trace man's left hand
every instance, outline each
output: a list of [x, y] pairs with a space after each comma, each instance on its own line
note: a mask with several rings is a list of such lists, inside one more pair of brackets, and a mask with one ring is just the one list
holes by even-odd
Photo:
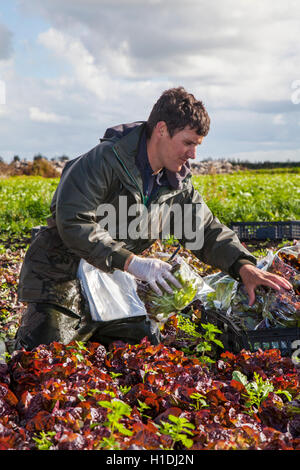
[[244, 264], [241, 268], [239, 272], [241, 278], [249, 297], [249, 306], [253, 305], [255, 301], [255, 288], [261, 285], [265, 286], [270, 287], [278, 291], [282, 288], [289, 290], [294, 288], [287, 280], [280, 276], [269, 272], [263, 271], [255, 266], [248, 264]]

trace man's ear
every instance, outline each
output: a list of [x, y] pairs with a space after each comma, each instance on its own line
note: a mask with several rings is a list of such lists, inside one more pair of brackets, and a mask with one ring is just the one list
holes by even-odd
[[159, 136], [163, 136], [167, 131], [167, 126], [165, 121], [158, 121], [155, 127], [156, 131], [158, 135]]

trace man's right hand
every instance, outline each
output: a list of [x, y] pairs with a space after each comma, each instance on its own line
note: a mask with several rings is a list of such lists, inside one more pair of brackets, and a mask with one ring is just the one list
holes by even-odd
[[133, 255], [126, 264], [124, 270], [130, 273], [138, 279], [149, 283], [151, 287], [156, 293], [157, 295], [161, 296], [162, 292], [159, 288], [157, 284], [160, 284], [168, 293], [172, 294], [173, 290], [166, 281], [166, 279], [171, 282], [174, 286], [178, 288], [182, 288], [182, 286], [178, 280], [172, 275], [171, 271], [172, 267], [168, 263], [158, 259], [144, 258], [134, 255]]

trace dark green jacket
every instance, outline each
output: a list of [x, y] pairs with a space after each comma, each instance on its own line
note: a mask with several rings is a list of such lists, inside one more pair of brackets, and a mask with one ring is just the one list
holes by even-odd
[[[118, 233], [113, 239], [105, 228], [101, 228], [97, 214], [97, 208], [104, 203], [112, 204], [118, 209], [120, 195], [128, 197], [128, 204], [143, 203], [142, 178], [135, 163], [138, 147], [144, 124], [140, 124], [124, 137], [120, 138], [103, 139], [99, 144], [87, 153], [68, 162], [65, 167], [51, 204], [52, 217], [48, 219], [48, 226], [41, 229], [27, 251], [21, 271], [18, 294], [22, 302], [41, 302], [54, 303], [77, 312], [80, 307], [78, 292], [79, 285], [76, 274], [80, 258], [106, 272], [111, 272], [116, 268], [123, 269], [127, 257], [132, 253], [139, 254], [155, 241], [150, 239], [118, 239]], [[147, 209], [150, 214], [152, 204], [192, 204], [196, 209], [196, 204], [203, 204], [204, 244], [201, 249], [192, 251], [199, 259], [210, 265], [217, 267], [237, 278], [237, 268], [241, 259], [256, 264], [256, 260], [240, 242], [234, 232], [222, 224], [213, 215], [198, 192], [193, 187], [189, 173], [178, 190], [165, 186], [161, 186]], [[183, 238], [179, 241], [184, 245], [188, 241]]]

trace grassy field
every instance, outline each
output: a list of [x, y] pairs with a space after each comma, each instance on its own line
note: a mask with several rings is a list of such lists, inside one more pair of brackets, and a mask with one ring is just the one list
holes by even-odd
[[[203, 196], [206, 202], [213, 212], [223, 223], [228, 224], [233, 221], [253, 221], [300, 220], [300, 173], [294, 169], [289, 172], [279, 170], [258, 170], [222, 175], [213, 175], [193, 176], [193, 184]], [[50, 203], [59, 180], [58, 178], [45, 178], [37, 176], [17, 176], [0, 180], [0, 249], [13, 245], [17, 247], [22, 238], [30, 236], [31, 228], [36, 225], [46, 224], [46, 219], [50, 214]]]
[[[26, 176], [0, 179], [0, 383], [0, 428], [0, 450], [130, 450], [134, 448], [145, 450], [223, 450], [300, 450], [299, 411], [299, 371], [289, 358], [281, 358], [279, 350], [274, 349], [252, 353], [243, 351], [237, 355], [225, 351], [221, 357], [214, 348], [220, 341], [214, 325], [204, 324], [196, 303], [194, 322], [187, 323], [186, 315], [173, 315], [164, 326], [164, 342], [156, 346], [146, 342], [133, 345], [118, 343], [108, 349], [96, 342], [74, 341], [66, 346], [58, 342], [39, 346], [32, 351], [19, 351], [12, 354], [15, 334], [26, 306], [18, 300], [17, 292], [20, 268], [25, 255], [28, 238], [33, 226], [46, 223], [51, 200], [59, 179]], [[278, 220], [299, 219], [299, 172], [256, 172], [237, 174], [194, 177], [194, 182], [209, 206], [223, 222], [243, 220]], [[215, 271], [199, 260], [193, 259], [192, 264], [202, 277]], [[157, 241], [148, 252], [162, 251]], [[191, 262], [190, 253], [183, 250], [179, 253]]]
[[223, 223], [228, 224], [231, 222], [244, 221], [275, 221], [300, 220], [300, 174], [295, 172], [267, 171], [251, 171], [235, 173], [236, 174], [194, 176], [193, 181], [195, 188], [203, 195], [204, 199], [212, 211]]
[[50, 203], [59, 180], [58, 178], [45, 178], [37, 176], [18, 176], [0, 180], [0, 249], [9, 242], [18, 248], [18, 241], [24, 237], [30, 236], [31, 228], [36, 225], [45, 224], [47, 216], [50, 216]]

